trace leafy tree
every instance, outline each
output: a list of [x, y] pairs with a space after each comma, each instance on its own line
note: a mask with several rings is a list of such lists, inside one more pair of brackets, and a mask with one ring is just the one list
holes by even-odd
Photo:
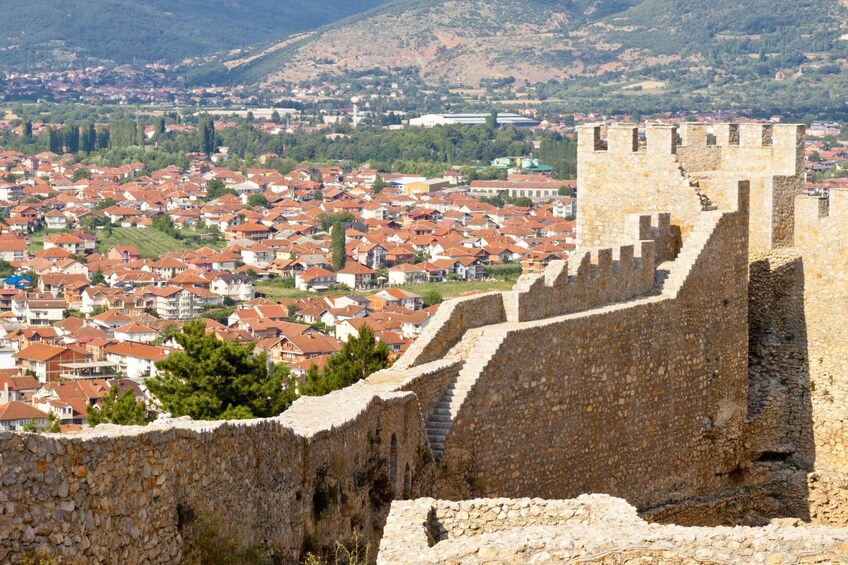
[[47, 430], [50, 433], [61, 433], [61, 420], [55, 413], [51, 412], [48, 415], [49, 426]]
[[351, 337], [341, 350], [330, 357], [323, 372], [319, 373], [310, 371], [311, 375], [307, 374], [302, 390], [305, 395], [319, 396], [344, 388], [369, 376], [373, 373], [389, 366], [390, 350], [384, 342], [377, 342], [374, 337], [373, 330], [367, 325], [363, 325], [356, 336]]
[[158, 399], [163, 409], [176, 416], [187, 415], [195, 419], [233, 419], [276, 416], [286, 409], [296, 397], [293, 381], [286, 367], [276, 365], [269, 370], [265, 352], [254, 352], [254, 343], [246, 344], [219, 340], [213, 335], [205, 335], [205, 323], [195, 320], [185, 324], [180, 333], [175, 334], [175, 339], [184, 350], [174, 352], [166, 359], [155, 364], [164, 374], [148, 381], [149, 389]]
[[318, 201], [322, 201], [323, 199], [323, 192], [319, 189], [317, 189], [313, 192], [312, 197], [313, 199]]
[[268, 207], [269, 203], [267, 199], [264, 195], [260, 194], [253, 194], [248, 197], [248, 204], [252, 207]]
[[33, 270], [30, 270], [23, 274], [24, 279], [29, 279], [32, 287], [34, 288], [38, 286], [39, 281], [40, 277], [38, 273]]
[[4, 279], [9, 277], [14, 274], [15, 268], [11, 264], [4, 260], [0, 259], [0, 278]]
[[573, 197], [573, 189], [567, 186], [561, 186], [558, 190], [558, 195], [561, 196]]
[[340, 212], [342, 213], [330, 214], [322, 213], [317, 216], [317, 218], [320, 224], [322, 231], [328, 231], [337, 223], [345, 223], [352, 222], [354, 219], [353, 215], [349, 212]]
[[161, 215], [153, 217], [152, 221], [152, 228], [178, 240], [183, 239], [183, 235], [176, 227], [172, 219], [169, 215]]
[[91, 179], [91, 172], [87, 169], [83, 168], [79, 168], [74, 171], [72, 177], [72, 182], [77, 182], [83, 179]]
[[270, 118], [273, 123], [278, 124], [282, 121], [280, 115], [276, 109], [272, 111], [271, 118]]
[[443, 299], [442, 295], [436, 290], [431, 290], [426, 292], [423, 296], [423, 302], [426, 307], [441, 303]]
[[82, 152], [89, 154], [97, 149], [97, 133], [94, 124], [90, 122], [82, 125], [81, 134], [81, 139], [80, 143]]
[[22, 431], [32, 433], [37, 433], [39, 430], [34, 420], [30, 419], [22, 428]]
[[109, 219], [105, 217], [93, 214], [87, 214], [80, 220], [80, 224], [83, 229], [90, 231], [94, 230], [98, 227], [104, 226], [108, 228], [111, 226]]
[[207, 194], [205, 198], [206, 201], [211, 201], [227, 194], [237, 195], [237, 192], [233, 189], [226, 187], [221, 179], [213, 179], [208, 181], [206, 186]]
[[102, 399], [100, 409], [90, 409], [88, 413], [89, 426], [94, 427], [101, 423], [109, 423], [121, 425], [145, 425], [152, 420], [144, 403], [136, 401], [134, 390], [129, 387], [120, 395], [118, 386], [112, 386], [109, 391], [108, 395]]
[[61, 133], [56, 129], [51, 126], [48, 130], [48, 150], [53, 153], [58, 154], [63, 154], [63, 141]]
[[24, 123], [23, 132], [23, 136], [26, 141], [31, 141], [33, 136], [33, 128], [31, 120], [25, 119]]
[[79, 151], [80, 143], [79, 127], [71, 124], [66, 124], [62, 130], [63, 141], [68, 153], [76, 153]]
[[211, 117], [205, 117], [198, 122], [197, 129], [198, 137], [202, 151], [208, 155], [212, 154], [214, 151], [216, 146], [215, 141], [215, 133], [214, 122]]
[[339, 271], [344, 268], [346, 261], [346, 251], [345, 230], [343, 224], [337, 221], [333, 226], [331, 230], [332, 249], [333, 261], [333, 267], [335, 271]]
[[163, 328], [159, 330], [159, 336], [163, 342], [180, 333], [180, 327], [176, 324], [171, 323], [164, 326]]
[[389, 183], [385, 182], [382, 177], [377, 177], [377, 178], [372, 185], [372, 189], [373, 193], [378, 194], [384, 189], [389, 186]]
[[498, 121], [498, 114], [497, 110], [492, 109], [490, 113], [486, 118], [485, 123], [487, 129], [492, 130], [497, 129]]
[[106, 149], [110, 147], [110, 139], [111, 135], [109, 127], [104, 126], [97, 130], [96, 139], [96, 149]]
[[103, 210], [117, 205], [117, 201], [110, 197], [108, 197], [96, 203], [95, 208], [97, 210]]

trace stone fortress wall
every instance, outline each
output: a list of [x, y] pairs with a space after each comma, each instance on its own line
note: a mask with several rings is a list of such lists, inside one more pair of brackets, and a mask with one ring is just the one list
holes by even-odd
[[[829, 202], [799, 196], [802, 132], [798, 126], [719, 126], [715, 145], [708, 144], [704, 127], [693, 123], [679, 132], [668, 126], [648, 126], [643, 148], [635, 126], [611, 126], [605, 143], [600, 128], [581, 128], [579, 141], [580, 249], [570, 262], [555, 262], [541, 275], [521, 278], [512, 292], [475, 295], [446, 302], [421, 337], [393, 367], [324, 398], [303, 398], [277, 419], [219, 423], [175, 421], [144, 428], [99, 427], [73, 436], [0, 434], [0, 561], [47, 547], [65, 562], [197, 562], [196, 532], [202, 528], [285, 563], [357, 535], [376, 548], [392, 499], [495, 497], [571, 498], [590, 491], [623, 497], [649, 520], [682, 525], [761, 524], [771, 518], [793, 516], [839, 527], [846, 524], [844, 476], [846, 363], [839, 340], [845, 332], [846, 287], [841, 268], [844, 195], [832, 193]], [[665, 550], [685, 563], [696, 544], [679, 545], [677, 526], [645, 526], [616, 502], [634, 536], [654, 536], [649, 549], [610, 549], [606, 556]], [[844, 531], [799, 529], [791, 541], [842, 556]], [[403, 519], [389, 519], [382, 562], [393, 563], [392, 552], [421, 532], [402, 533]], [[612, 504], [591, 498], [597, 520], [583, 527], [611, 532], [622, 525], [606, 509]], [[733, 544], [767, 539], [760, 555], [775, 544], [775, 533], [754, 529], [733, 533]], [[575, 506], [574, 501], [518, 503], [517, 512]], [[426, 515], [457, 506], [431, 501], [397, 505], [398, 513], [429, 505]], [[486, 534], [511, 539], [509, 522]], [[494, 502], [508, 518], [514, 502]], [[553, 520], [527, 527], [570, 527]]]

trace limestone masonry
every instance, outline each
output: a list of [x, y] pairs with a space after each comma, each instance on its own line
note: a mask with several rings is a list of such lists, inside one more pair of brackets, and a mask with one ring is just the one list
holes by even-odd
[[643, 141], [636, 126], [580, 127], [578, 148], [579, 246], [570, 261], [552, 263], [542, 275], [524, 275], [510, 292], [482, 294], [445, 302], [420, 338], [394, 366], [327, 398], [302, 398], [282, 416], [267, 420], [210, 423], [177, 420], [141, 428], [100, 427], [71, 436], [0, 433], [0, 562], [47, 549], [64, 563], [197, 562], [201, 530], [286, 564], [359, 536], [373, 548], [380, 547], [378, 563], [501, 562], [823, 563], [848, 562], [848, 424], [844, 421], [848, 408], [848, 193], [833, 189], [826, 199], [802, 195], [803, 127], [794, 125], [730, 124], [674, 127], [648, 124]]

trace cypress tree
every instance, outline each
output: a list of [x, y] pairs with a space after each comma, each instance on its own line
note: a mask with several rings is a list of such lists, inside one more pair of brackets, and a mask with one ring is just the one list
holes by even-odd
[[48, 141], [49, 151], [56, 154], [61, 154], [63, 147], [63, 142], [61, 133], [55, 128], [51, 126], [48, 130]]
[[342, 222], [338, 221], [333, 224], [331, 231], [332, 248], [333, 262], [333, 268], [337, 272], [344, 268], [346, 261], [345, 231]]
[[96, 143], [97, 149], [105, 149], [109, 148], [110, 140], [110, 130], [108, 126], [102, 126], [97, 132], [96, 139]]
[[80, 139], [78, 126], [67, 124], [64, 127], [62, 132], [64, 145], [68, 153], [74, 154], [78, 152], [80, 147]]

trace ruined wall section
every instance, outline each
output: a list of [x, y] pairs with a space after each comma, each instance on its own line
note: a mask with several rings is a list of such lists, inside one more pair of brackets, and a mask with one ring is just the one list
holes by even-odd
[[359, 385], [324, 397], [302, 399], [279, 418], [228, 422], [177, 421], [145, 427], [100, 426], [71, 436], [0, 433], [3, 466], [0, 490], [0, 560], [5, 561], [44, 549], [66, 563], [100, 563], [197, 562], [199, 549], [190, 543], [196, 532], [208, 532], [283, 563], [296, 562], [306, 549], [319, 550], [361, 534], [363, 541], [376, 547], [391, 499], [425, 495], [433, 476], [416, 395], [392, 389], [419, 387], [423, 377], [442, 378], [441, 373], [455, 370], [449, 363], [426, 369], [406, 380]]
[[596, 125], [580, 126], [578, 133], [578, 196], [580, 209], [577, 228], [577, 245], [579, 249], [617, 245], [628, 240], [625, 217], [632, 214], [671, 213], [671, 223], [682, 230], [680, 235], [684, 240], [703, 208], [697, 192], [683, 173], [677, 157], [677, 129], [671, 126], [651, 125], [645, 129], [646, 143], [644, 147], [639, 144], [638, 130], [635, 125], [615, 125], [607, 127], [607, 140], [601, 140], [601, 127]]
[[742, 436], [747, 404], [747, 214], [745, 197], [740, 197], [740, 213], [710, 212], [717, 222], [700, 253], [677, 260], [692, 260], [688, 275], [672, 297], [665, 294], [541, 321], [502, 325], [508, 334], [464, 401], [447, 440], [435, 492], [440, 496], [537, 496], [563, 499], [586, 492], [602, 492], [624, 497], [640, 508], [691, 497], [723, 487], [745, 458]]
[[518, 564], [539, 562], [552, 563], [678, 563], [683, 564], [714, 563], [842, 563], [848, 561], [848, 531], [825, 527], [793, 527], [787, 524], [776, 524], [761, 528], [699, 528], [650, 524], [639, 518], [635, 509], [622, 500], [600, 495], [583, 495], [573, 500], [506, 499], [483, 499], [458, 502], [428, 499], [393, 503], [377, 560], [378, 565], [449, 563], [489, 563]]

